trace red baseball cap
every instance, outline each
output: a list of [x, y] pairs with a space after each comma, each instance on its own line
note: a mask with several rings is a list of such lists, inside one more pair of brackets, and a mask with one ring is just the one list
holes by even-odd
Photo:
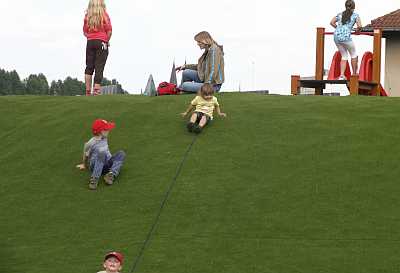
[[115, 126], [115, 123], [106, 121], [107, 120], [100, 119], [98, 119], [93, 122], [92, 129], [93, 134], [95, 134], [96, 135], [101, 133], [101, 131], [108, 131], [112, 130]]
[[122, 266], [124, 258], [124, 257], [122, 253], [116, 252], [110, 252], [106, 254], [104, 260], [105, 261], [109, 258], [111, 257], [115, 257], [120, 263]]

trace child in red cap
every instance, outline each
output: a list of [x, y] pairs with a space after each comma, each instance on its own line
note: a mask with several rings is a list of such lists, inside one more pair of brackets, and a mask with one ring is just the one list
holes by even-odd
[[99, 179], [103, 174], [106, 185], [112, 185], [115, 179], [119, 174], [126, 155], [124, 151], [120, 151], [113, 155], [111, 153], [108, 146], [108, 134], [115, 126], [115, 124], [102, 119], [98, 119], [93, 122], [92, 129], [94, 137], [89, 140], [84, 146], [83, 161], [81, 164], [76, 167], [84, 171], [88, 167], [92, 174], [89, 183], [89, 189], [96, 191]]
[[105, 255], [103, 266], [105, 270], [106, 271], [101, 271], [97, 273], [118, 273], [122, 270], [122, 266], [124, 258], [122, 254], [118, 252], [111, 252]]

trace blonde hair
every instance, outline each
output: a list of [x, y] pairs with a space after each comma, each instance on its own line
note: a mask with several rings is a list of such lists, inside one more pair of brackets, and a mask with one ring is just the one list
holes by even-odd
[[223, 46], [218, 44], [207, 31], [203, 31], [195, 35], [194, 40], [201, 43], [205, 44], [210, 47], [211, 46], [215, 44], [216, 45], [221, 48], [222, 52], [223, 50]]
[[210, 95], [214, 94], [214, 89], [212, 84], [206, 83], [204, 84], [203, 84], [199, 91], [200, 95], [204, 98], [206, 95]]
[[87, 17], [88, 25], [90, 30], [97, 29], [103, 26], [104, 22], [106, 7], [104, 0], [90, 0], [87, 11]]

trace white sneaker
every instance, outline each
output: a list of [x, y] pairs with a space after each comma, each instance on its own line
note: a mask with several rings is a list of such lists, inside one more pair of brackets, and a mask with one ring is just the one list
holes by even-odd
[[340, 80], [346, 80], [348, 79], [344, 76], [341, 76], [337, 79]]

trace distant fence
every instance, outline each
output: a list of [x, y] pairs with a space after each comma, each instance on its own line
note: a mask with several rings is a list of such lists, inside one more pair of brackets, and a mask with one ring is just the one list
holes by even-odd
[[102, 86], [100, 91], [102, 95], [111, 95], [124, 94], [124, 92], [119, 85], [111, 85], [107, 86]]
[[249, 91], [245, 91], [241, 90], [240, 93], [250, 93], [263, 94], [267, 95], [269, 94], [269, 90], [259, 90]]

